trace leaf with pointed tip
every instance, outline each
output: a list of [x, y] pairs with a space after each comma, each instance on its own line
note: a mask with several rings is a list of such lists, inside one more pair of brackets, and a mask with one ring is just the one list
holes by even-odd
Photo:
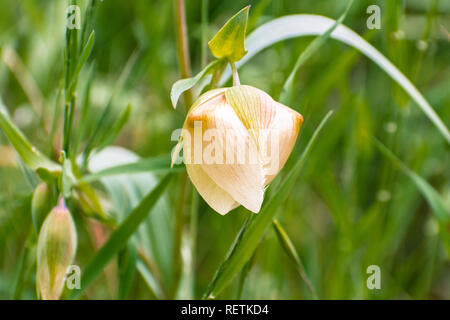
[[173, 108], [176, 108], [177, 103], [181, 94], [190, 89], [200, 82], [204, 77], [213, 72], [224, 65], [224, 60], [219, 60], [214, 61], [209, 64], [201, 71], [197, 75], [193, 77], [179, 80], [174, 83], [171, 89], [170, 95]]
[[314, 299], [318, 299], [316, 291], [313, 286], [304, 269], [303, 265], [299, 256], [293, 244], [288, 235], [284, 229], [278, 221], [275, 218], [273, 221], [273, 226], [280, 243], [287, 254], [291, 260], [294, 264], [299, 274], [306, 284], [312, 295]]
[[74, 71], [71, 77], [68, 88], [68, 92], [72, 92], [73, 89], [78, 79], [78, 76], [86, 62], [92, 50], [95, 40], [95, 33], [93, 29], [81, 53]]
[[3, 131], [8, 139], [23, 161], [27, 166], [33, 170], [37, 171], [40, 176], [46, 179], [58, 176], [61, 172], [61, 166], [58, 164], [52, 161], [45, 156], [35, 147], [29, 142], [23, 134], [13, 123], [9, 117], [6, 108], [0, 99], [0, 127]]
[[293, 88], [294, 79], [300, 67], [327, 41], [332, 33], [344, 20], [352, 4], [353, 0], [348, 3], [346, 10], [344, 12], [328, 30], [319, 36], [311, 42], [308, 46], [300, 55], [293, 69], [284, 83], [282, 91], [280, 97], [280, 102], [287, 105], [291, 105], [291, 100]]
[[248, 17], [250, 6], [248, 6], [242, 9], [226, 22], [225, 24], [218, 32], [208, 43], [208, 45], [213, 55], [218, 58], [225, 58], [232, 62], [236, 62], [242, 59], [246, 55], [245, 44], [245, 36], [247, 27]]

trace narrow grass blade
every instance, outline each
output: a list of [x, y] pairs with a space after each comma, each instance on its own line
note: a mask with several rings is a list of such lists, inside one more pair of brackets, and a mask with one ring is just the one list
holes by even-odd
[[72, 92], [77, 82], [79, 74], [84, 66], [92, 50], [95, 40], [95, 33], [96, 32], [92, 31], [88, 39], [86, 44], [83, 48], [78, 59], [77, 64], [71, 77], [68, 88], [68, 92]]
[[384, 155], [390, 159], [399, 167], [402, 172], [410, 178], [425, 198], [432, 209], [433, 212], [440, 225], [440, 229], [441, 237], [450, 257], [450, 211], [446, 207], [439, 193], [423, 178], [411, 170], [397, 157], [385, 146], [378, 140], [374, 138], [374, 142], [377, 147]]
[[304, 281], [312, 295], [314, 299], [318, 299], [318, 297], [315, 289], [307, 275], [305, 271], [302, 263], [292, 242], [286, 232], [282, 227], [278, 221], [275, 218], [273, 221], [273, 226], [281, 245], [287, 254], [294, 264], [299, 274]]
[[156, 173], [173, 172], [185, 169], [183, 168], [170, 168], [170, 156], [161, 156], [163, 157], [153, 158], [141, 159], [135, 162], [116, 166], [105, 169], [85, 176], [78, 181], [85, 182], [91, 182], [99, 180], [104, 177], [117, 175], [138, 173], [151, 172]]
[[291, 104], [294, 79], [300, 67], [328, 40], [331, 34], [344, 20], [354, 0], [350, 0], [348, 4], [346, 9], [344, 12], [328, 30], [319, 36], [311, 42], [308, 46], [300, 55], [294, 67], [283, 86], [282, 90], [279, 101], [287, 106]]
[[100, 140], [98, 149], [101, 149], [105, 147], [114, 142], [114, 141], [117, 137], [125, 125], [129, 118], [131, 111], [131, 106], [127, 104], [127, 107], [120, 113], [118, 117], [113, 124], [110, 130], [106, 131], [104, 135]]
[[0, 127], [3, 131], [8, 139], [23, 161], [27, 166], [33, 170], [38, 170], [36, 171], [44, 170], [53, 175], [58, 175], [61, 171], [61, 166], [52, 161], [45, 156], [27, 140], [20, 130], [15, 126], [9, 117], [6, 108], [0, 99]]
[[333, 112], [331, 110], [321, 122], [313, 134], [304, 151], [281, 185], [280, 189], [275, 194], [275, 195], [264, 204], [262, 210], [256, 215], [252, 215], [249, 222], [243, 226], [225, 260], [218, 269], [203, 298], [215, 298], [230, 282], [242, 268], [251, 256], [262, 238], [265, 232], [270, 225], [277, 210], [289, 195], [313, 145], [319, 134]]
[[121, 91], [133, 68], [138, 57], [139, 53], [138, 51], [132, 54], [128, 60], [124, 68], [114, 89], [112, 94], [98, 119], [97, 120], [91, 135], [88, 139], [85, 149], [83, 153], [83, 166], [84, 168], [91, 151], [98, 145], [100, 139], [104, 134], [104, 132], [108, 130], [108, 126], [105, 126], [105, 122], [111, 113], [112, 109], [112, 103], [116, 95]]
[[138, 257], [136, 248], [133, 243], [128, 243], [128, 245], [119, 255], [119, 290], [118, 299], [121, 300], [127, 299], [132, 287], [136, 272], [137, 258]]
[[[239, 68], [255, 55], [264, 49], [278, 42], [288, 39], [304, 36], [319, 35], [327, 31], [336, 22], [333, 19], [319, 15], [305, 14], [298, 14], [278, 18], [268, 22], [259, 27], [248, 36], [246, 40], [246, 47], [248, 52], [244, 58], [235, 65]], [[373, 61], [406, 91], [440, 132], [443, 137], [450, 143], [450, 132], [446, 126], [431, 106], [423, 96], [407, 77], [382, 54], [375, 48], [355, 32], [344, 25], [340, 25], [332, 32], [331, 37], [348, 45], [356, 49]], [[231, 77], [231, 69], [227, 68], [222, 77], [220, 83], [223, 84]]]
[[240, 300], [241, 299], [245, 283], [245, 282], [253, 264], [255, 259], [255, 253], [254, 253], [244, 266], [241, 271], [239, 277], [238, 285], [237, 287], [236, 300]]
[[146, 219], [150, 209], [155, 205], [169, 183], [171, 176], [169, 173], [161, 181], [141, 202], [127, 217], [115, 231], [111, 235], [108, 240], [100, 249], [84, 269], [81, 280], [81, 289], [73, 290], [68, 299], [74, 299], [79, 298], [92, 282], [101, 272], [108, 263], [125, 245], [128, 240], [136, 231], [142, 222]]

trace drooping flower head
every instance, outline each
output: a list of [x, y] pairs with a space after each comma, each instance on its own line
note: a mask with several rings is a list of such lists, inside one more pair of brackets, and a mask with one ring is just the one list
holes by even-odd
[[295, 144], [303, 119], [299, 113], [275, 101], [267, 94], [261, 90], [247, 85], [239, 85], [228, 88], [214, 89], [203, 94], [193, 105], [189, 111], [182, 131], [183, 153], [188, 175], [202, 197], [214, 210], [223, 215], [240, 205], [255, 213], [259, 212], [263, 201], [265, 188], [281, 170], [289, 156]]

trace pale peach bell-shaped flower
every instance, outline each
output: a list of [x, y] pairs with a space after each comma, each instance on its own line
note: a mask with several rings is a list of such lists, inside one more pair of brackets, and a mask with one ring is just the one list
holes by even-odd
[[184, 160], [189, 177], [201, 196], [214, 210], [223, 215], [240, 205], [255, 213], [259, 212], [263, 201], [265, 188], [281, 170], [289, 156], [295, 144], [303, 119], [299, 113], [275, 101], [267, 94], [261, 90], [247, 85], [239, 85], [228, 88], [214, 89], [203, 94], [191, 107], [184, 124], [181, 136]]

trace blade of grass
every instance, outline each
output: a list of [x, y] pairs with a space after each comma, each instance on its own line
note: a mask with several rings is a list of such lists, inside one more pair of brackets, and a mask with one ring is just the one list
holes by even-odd
[[79, 289], [73, 290], [69, 296], [69, 299], [75, 299], [80, 297], [89, 286], [97, 277], [112, 258], [125, 246], [128, 239], [133, 235], [140, 225], [147, 217], [153, 207], [157, 202], [160, 197], [169, 183], [170, 182], [171, 174], [167, 174], [160, 182], [141, 202], [127, 217], [115, 231], [111, 235], [108, 240], [99, 250], [84, 269], [81, 280], [81, 288]]
[[285, 82], [283, 86], [282, 91], [280, 95], [280, 102], [286, 105], [291, 105], [292, 97], [293, 86], [295, 77], [299, 69], [317, 50], [321, 48], [324, 43], [328, 40], [331, 34], [344, 20], [354, 0], [350, 0], [344, 12], [328, 30], [319, 36], [311, 42], [308, 46], [300, 55], [294, 67]]
[[448, 254], [450, 257], [450, 211], [446, 207], [439, 193], [423, 178], [411, 170], [396, 156], [385, 146], [380, 141], [375, 138], [373, 138], [374, 143], [379, 150], [396, 164], [404, 174], [410, 178], [422, 194], [432, 209], [433, 212], [440, 225], [440, 234], [446, 248]]
[[253, 253], [268, 227], [269, 227], [277, 210], [286, 199], [290, 191], [293, 187], [300, 172], [314, 143], [325, 124], [331, 116], [332, 112], [331, 110], [323, 119], [313, 134], [305, 149], [281, 185], [280, 189], [263, 206], [262, 210], [256, 215], [251, 215], [248, 222], [242, 228], [225, 260], [218, 268], [203, 298], [215, 298], [230, 282], [246, 263]]
[[307, 286], [312, 295], [313, 299], [319, 299], [315, 289], [305, 271], [303, 265], [299, 256], [292, 242], [286, 232], [282, 227], [278, 221], [275, 218], [273, 221], [273, 226], [281, 245], [295, 266], [297, 271]]
[[[243, 65], [255, 55], [264, 49], [278, 42], [288, 39], [304, 36], [319, 35], [325, 32], [335, 23], [335, 20], [324, 16], [308, 14], [298, 14], [278, 18], [268, 22], [259, 27], [248, 36], [246, 40], [246, 48], [248, 52], [244, 58], [236, 64], [237, 68]], [[450, 133], [448, 129], [441, 119], [432, 107], [418, 90], [404, 74], [390, 61], [374, 47], [355, 32], [349, 28], [343, 25], [339, 25], [331, 35], [332, 38], [342, 42], [356, 49], [370, 59], [375, 63], [406, 91], [428, 118], [435, 126], [448, 143], [450, 143]], [[222, 77], [220, 83], [222, 86], [231, 76], [231, 68], [227, 68]]]
[[107, 116], [111, 113], [112, 103], [116, 95], [120, 92], [129, 76], [140, 52], [136, 51], [131, 55], [126, 64], [113, 91], [113, 92], [101, 114], [98, 119], [90, 136], [87, 141], [86, 146], [83, 152], [83, 164], [82, 168], [85, 168], [91, 151], [97, 146], [99, 138], [103, 136], [104, 132], [108, 130], [108, 127], [104, 125]]
[[98, 150], [100, 150], [114, 142], [114, 141], [117, 137], [127, 122], [129, 118], [131, 111], [131, 105], [128, 104], [126, 108], [122, 110], [118, 117], [112, 125], [111, 129], [105, 132], [103, 136], [99, 141], [99, 145]]
[[72, 92], [77, 82], [79, 74], [84, 66], [92, 50], [95, 40], [95, 31], [92, 31], [90, 35], [86, 44], [81, 52], [76, 66], [73, 73], [70, 78], [68, 88], [68, 92]]
[[[64, 81], [65, 88], [64, 111], [63, 134], [63, 149], [68, 157], [72, 157], [70, 148], [74, 110], [76, 102], [76, 97], [70, 85], [72, 79], [74, 74], [78, 57], [78, 30], [75, 28], [70, 28], [66, 27], [66, 35], [65, 58], [65, 83]], [[72, 0], [68, 2], [72, 5], [76, 5], [76, 0]]]
[[254, 262], [255, 258], [255, 253], [254, 253], [244, 266], [241, 271], [239, 277], [238, 285], [237, 287], [236, 300], [240, 300], [242, 296], [244, 285], [248, 275]]
[[61, 172], [61, 167], [56, 163], [46, 157], [34, 146], [28, 141], [22, 133], [13, 123], [9, 117], [6, 109], [0, 98], [0, 126], [8, 139], [23, 161], [27, 166], [33, 170], [43, 169], [52, 174], [57, 174]]
[[119, 288], [118, 299], [121, 300], [127, 299], [132, 287], [136, 272], [137, 258], [138, 257], [136, 248], [134, 244], [129, 242], [127, 246], [119, 255]]

